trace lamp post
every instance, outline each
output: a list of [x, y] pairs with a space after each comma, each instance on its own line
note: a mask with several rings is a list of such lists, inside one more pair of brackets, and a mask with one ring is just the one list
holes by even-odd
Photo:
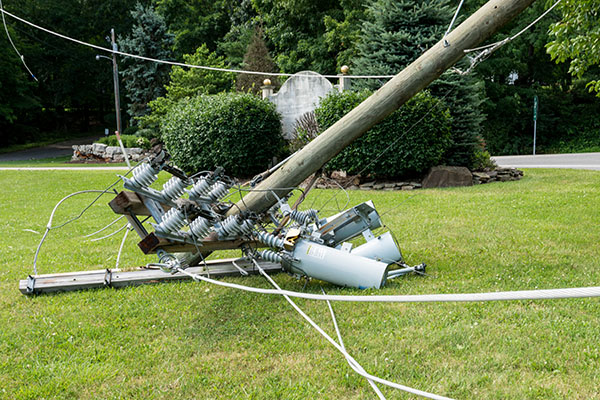
[[[118, 68], [117, 63], [116, 54], [112, 52], [112, 57], [113, 58], [101, 55], [96, 55], [96, 60], [100, 60], [100, 58], [104, 58], [112, 61], [113, 65], [114, 94], [115, 96], [115, 107], [117, 127], [116, 134], [118, 140], [124, 156], [126, 162], [129, 168], [131, 169], [130, 163], [122, 141], [120, 136], [122, 128], [121, 121], [120, 99], [119, 90]], [[118, 49], [115, 38], [115, 34], [114, 29], [111, 29], [111, 44], [113, 51], [117, 51]]]

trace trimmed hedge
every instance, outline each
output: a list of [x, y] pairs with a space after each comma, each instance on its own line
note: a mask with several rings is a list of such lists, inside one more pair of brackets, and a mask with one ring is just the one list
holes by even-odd
[[[416, 95], [403, 106], [372, 128], [329, 162], [326, 166], [326, 170], [344, 170], [351, 174], [370, 175], [381, 178], [397, 178], [423, 174], [431, 167], [440, 164], [443, 156], [451, 143], [451, 128], [452, 118], [442, 102], [425, 91]], [[371, 92], [367, 90], [359, 92], [347, 91], [341, 93], [333, 92], [322, 99], [315, 112], [322, 133], [324, 131], [369, 96]], [[435, 106], [429, 115], [424, 115]]]
[[202, 95], [180, 101], [169, 110], [161, 122], [162, 139], [176, 164], [188, 173], [203, 170], [211, 170], [218, 166], [223, 166], [228, 174], [236, 176], [251, 176], [266, 169], [273, 158], [281, 155], [284, 143], [281, 131], [280, 117], [276, 110], [275, 105], [249, 94], [224, 93], [216, 95]]

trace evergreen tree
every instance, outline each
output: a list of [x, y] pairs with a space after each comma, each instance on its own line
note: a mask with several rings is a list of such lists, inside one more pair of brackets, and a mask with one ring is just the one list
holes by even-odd
[[[358, 55], [353, 70], [354, 74], [377, 75], [396, 74], [412, 62], [441, 39], [453, 15], [454, 10], [450, 8], [448, 0], [375, 0], [367, 9], [367, 18], [362, 27], [361, 39], [358, 45]], [[444, 159], [447, 164], [467, 166], [471, 167], [476, 153], [481, 150], [480, 140], [481, 124], [484, 118], [480, 108], [483, 98], [483, 84], [474, 76], [461, 76], [453, 72], [446, 72], [429, 87], [432, 94], [439, 97], [444, 97], [453, 118], [452, 131], [452, 144]], [[373, 89], [380, 87], [385, 82], [373, 80], [357, 82], [358, 85], [367, 86]]]
[[[270, 56], [266, 45], [263, 39], [262, 31], [260, 28], [256, 28], [245, 53], [242, 68], [246, 70], [253, 71], [276, 72], [277, 67]], [[274, 85], [278, 84], [276, 76], [247, 74], [238, 74], [236, 81], [236, 87], [238, 91], [249, 91], [256, 94], [260, 93], [260, 89], [265, 79], [269, 78]]]
[[[138, 2], [131, 14], [135, 22], [131, 32], [124, 40], [119, 41], [121, 51], [158, 59], [166, 60], [171, 57], [174, 38], [172, 34], [167, 33], [167, 27], [163, 18], [151, 6], [145, 7]], [[139, 117], [145, 115], [149, 111], [148, 102], [164, 94], [164, 85], [167, 81], [169, 72], [169, 66], [152, 62], [145, 62], [137, 60], [128, 60], [125, 68], [121, 71], [129, 99], [128, 112], [131, 117]]]

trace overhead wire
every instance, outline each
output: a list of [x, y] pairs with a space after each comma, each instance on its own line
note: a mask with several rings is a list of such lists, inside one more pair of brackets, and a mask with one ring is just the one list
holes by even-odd
[[489, 44], [469, 49], [464, 49], [465, 54], [478, 51], [480, 53], [470, 59], [470, 65], [466, 71], [463, 71], [457, 68], [451, 69], [461, 75], [465, 75], [469, 73], [479, 64], [488, 58], [497, 50], [506, 44], [512, 41], [528, 30], [536, 24], [558, 5], [563, 0], [557, 0], [555, 3], [528, 25], [517, 33], [502, 40]]
[[[337, 75], [304, 74], [300, 72], [295, 74], [270, 72], [255, 71], [227, 68], [222, 68], [198, 65], [158, 59], [120, 51], [96, 45], [76, 39], [66, 35], [56, 32], [33, 23], [12, 13], [0, 8], [0, 12], [9, 16], [25, 24], [47, 33], [75, 43], [109, 53], [131, 58], [163, 64], [191, 68], [213, 71], [233, 73], [253, 75], [279, 76], [284, 77], [299, 76], [311, 78], [317, 78], [321, 77], [330, 78], [338, 78], [342, 75]], [[343, 75], [345, 78], [360, 79], [390, 79], [396, 75]]]
[[19, 51], [13, 41], [8, 29], [5, 18], [3, 5], [2, 0], [0, 0], [0, 11], [2, 14], [2, 20], [8, 40], [24, 66], [31, 76], [35, 81], [38, 81], [37, 77], [36, 77], [26, 63], [24, 57]]

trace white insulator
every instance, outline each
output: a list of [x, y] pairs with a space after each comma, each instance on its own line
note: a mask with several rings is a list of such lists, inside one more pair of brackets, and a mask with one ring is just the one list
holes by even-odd
[[140, 188], [144, 188], [150, 186], [157, 178], [157, 171], [153, 168], [147, 163], [143, 163], [133, 169], [132, 173], [133, 177], [130, 181], [135, 187]]
[[189, 224], [190, 231], [195, 237], [200, 238], [205, 238], [210, 232], [212, 227], [208, 220], [202, 217], [198, 217]]
[[166, 182], [163, 186], [162, 196], [169, 200], [174, 200], [180, 197], [184, 192], [186, 185], [180, 178], [174, 176]]
[[191, 190], [188, 191], [190, 197], [199, 197], [204, 196], [208, 193], [210, 192], [211, 186], [210, 182], [204, 177], [200, 177], [194, 184]]
[[259, 254], [260, 258], [266, 261], [281, 263], [282, 261], [282, 256], [279, 254], [271, 250], [263, 250], [259, 252]]
[[217, 230], [220, 236], [225, 237], [232, 236], [236, 236], [240, 234], [240, 225], [238, 221], [238, 216], [230, 216], [223, 220], [220, 226]]
[[254, 224], [249, 220], [244, 220], [240, 225], [240, 232], [245, 235], [250, 236], [254, 230]]
[[267, 232], [259, 232], [257, 236], [259, 241], [270, 247], [275, 248], [283, 248], [284, 246], [284, 240], [274, 235]]
[[162, 220], [156, 227], [156, 231], [166, 233], [171, 233], [177, 231], [185, 225], [185, 221], [184, 216], [181, 211], [176, 208], [171, 208], [164, 214]]
[[213, 185], [212, 189], [208, 195], [207, 195], [212, 201], [216, 201], [220, 199], [229, 194], [228, 186], [224, 183], [220, 181], [218, 181]]
[[309, 209], [305, 211], [302, 211], [292, 210], [290, 214], [290, 218], [295, 221], [302, 225], [303, 225], [312, 220], [317, 220], [318, 216], [318, 211], [314, 209]]

